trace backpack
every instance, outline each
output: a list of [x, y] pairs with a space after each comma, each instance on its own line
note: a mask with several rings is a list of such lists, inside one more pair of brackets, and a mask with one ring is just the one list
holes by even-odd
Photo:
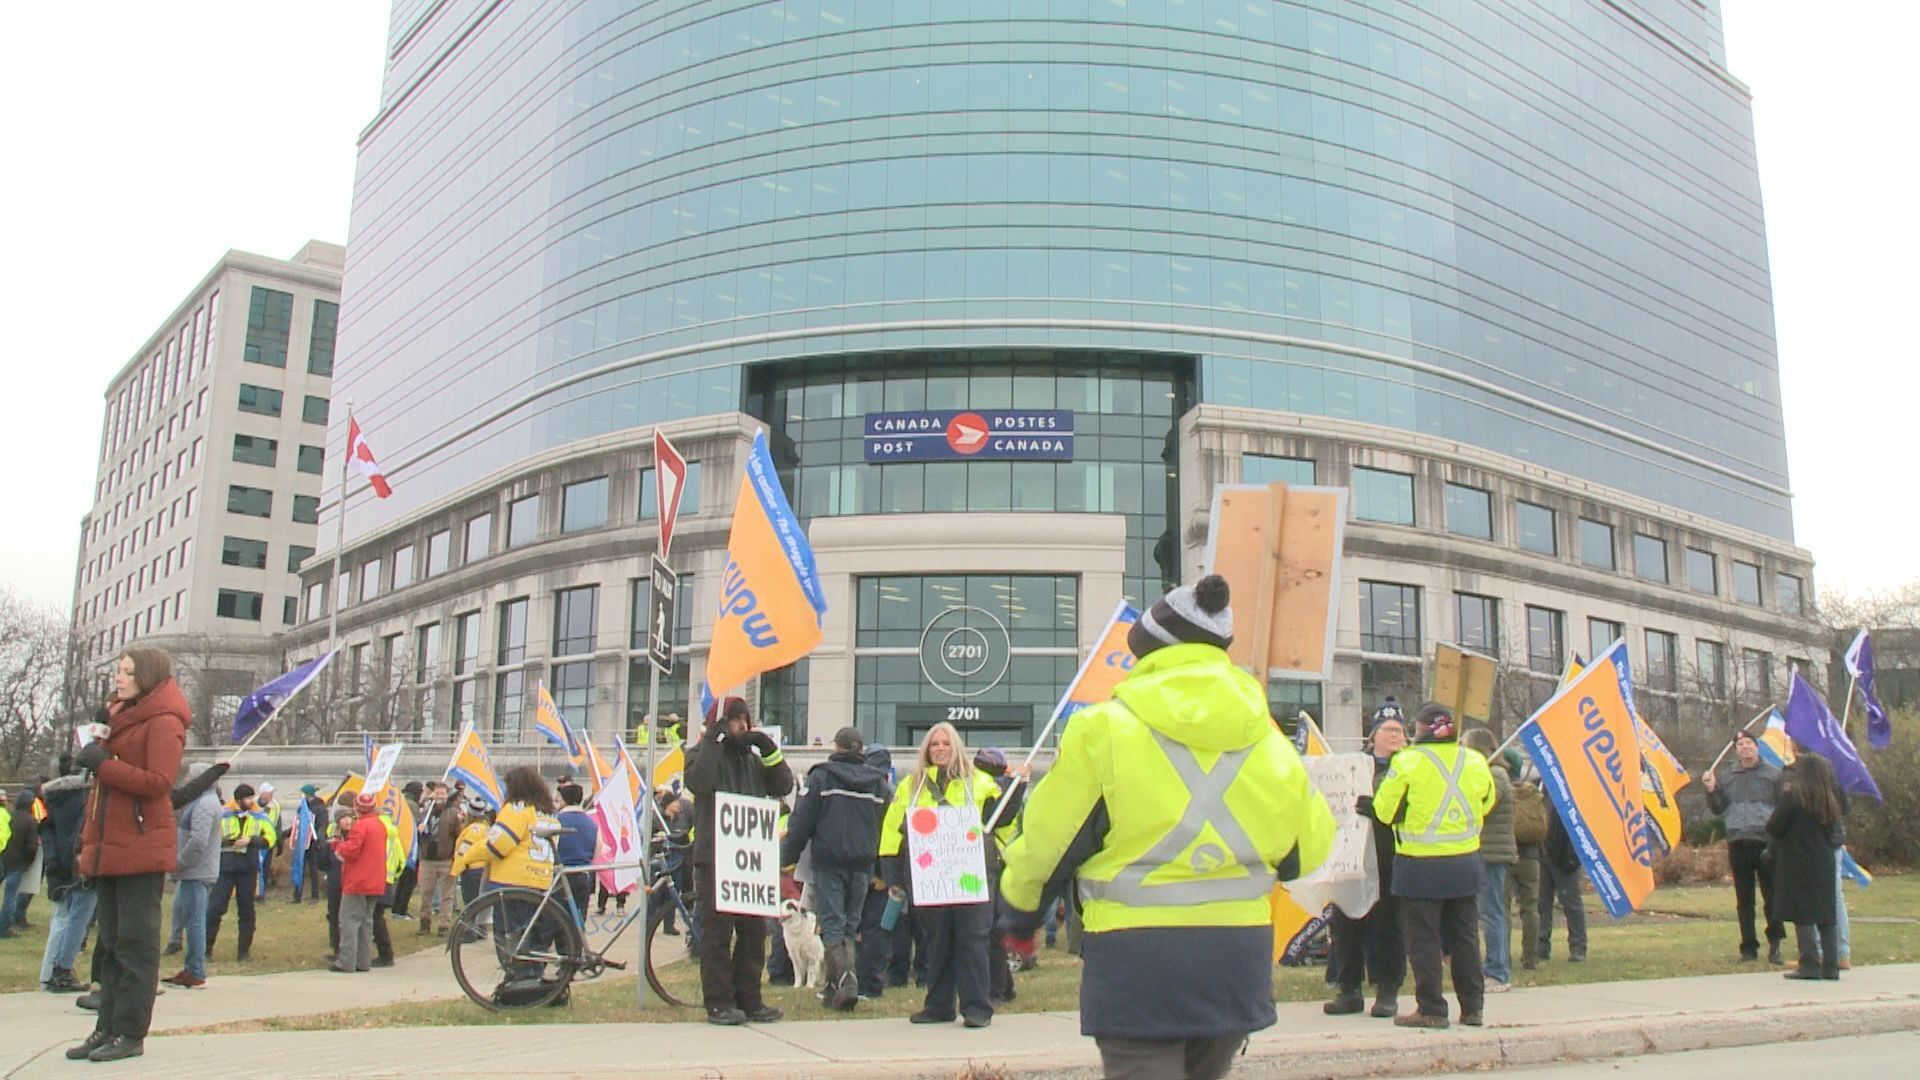
[[1546, 839], [1548, 830], [1547, 810], [1545, 798], [1539, 787], [1530, 780], [1514, 785], [1514, 833], [1516, 845], [1542, 844]]

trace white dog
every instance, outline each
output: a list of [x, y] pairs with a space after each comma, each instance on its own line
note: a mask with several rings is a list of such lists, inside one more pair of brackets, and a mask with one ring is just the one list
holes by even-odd
[[816, 916], [792, 900], [782, 901], [780, 922], [787, 949], [792, 962], [796, 986], [818, 990], [822, 988], [824, 980], [824, 946], [817, 930]]

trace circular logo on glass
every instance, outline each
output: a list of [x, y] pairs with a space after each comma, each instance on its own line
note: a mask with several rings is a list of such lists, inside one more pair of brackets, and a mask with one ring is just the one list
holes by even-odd
[[978, 412], [964, 412], [950, 419], [944, 435], [950, 447], [957, 453], [968, 456], [981, 452], [987, 445], [989, 430], [987, 422]]
[[992, 689], [1004, 677], [1010, 662], [1010, 638], [1005, 625], [990, 612], [971, 606], [948, 607], [929, 622], [924, 630], [919, 651], [920, 666], [929, 683], [948, 695], [965, 698], [978, 696]]

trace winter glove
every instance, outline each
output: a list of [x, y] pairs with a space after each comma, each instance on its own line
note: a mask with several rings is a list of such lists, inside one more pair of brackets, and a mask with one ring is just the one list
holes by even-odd
[[1373, 818], [1373, 797], [1369, 795], [1361, 795], [1356, 801], [1355, 813], [1368, 820]]
[[772, 737], [762, 731], [753, 731], [746, 736], [746, 742], [749, 748], [763, 759], [771, 757], [778, 753], [778, 747]]
[[1044, 913], [1040, 911], [1022, 911], [1008, 905], [1000, 915], [994, 926], [994, 933], [1001, 937], [1011, 937], [1021, 939], [1031, 938], [1044, 924]]
[[75, 756], [75, 763], [81, 768], [91, 772], [97, 772], [102, 764], [112, 756], [103, 741], [96, 740], [81, 749]]

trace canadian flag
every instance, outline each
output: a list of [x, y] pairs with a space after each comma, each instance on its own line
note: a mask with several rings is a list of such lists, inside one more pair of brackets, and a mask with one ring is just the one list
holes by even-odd
[[371, 450], [364, 439], [357, 421], [350, 416], [347, 446], [347, 454], [350, 467], [367, 478], [378, 497], [387, 498], [392, 494], [392, 490]]

